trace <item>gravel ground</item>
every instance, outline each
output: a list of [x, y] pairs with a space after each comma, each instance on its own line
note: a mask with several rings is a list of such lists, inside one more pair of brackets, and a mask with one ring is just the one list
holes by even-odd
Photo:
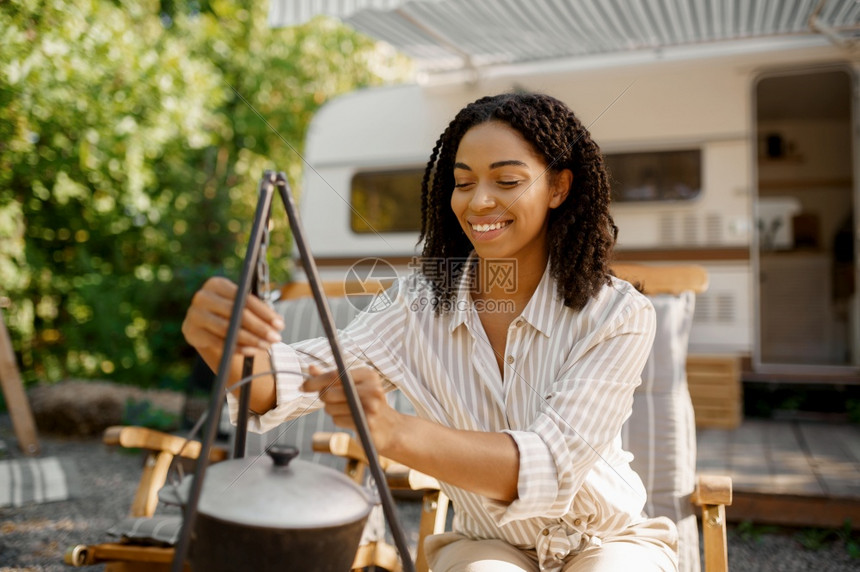
[[[33, 504], [18, 508], [0, 508], [0, 571], [32, 571], [69, 572], [73, 569], [63, 563], [63, 554], [68, 546], [105, 541], [104, 531], [127, 513], [141, 470], [142, 456], [103, 446], [97, 438], [64, 438], [51, 435], [40, 435], [42, 456], [56, 456], [74, 460], [84, 483], [82, 494], [72, 500], [43, 504]], [[729, 558], [731, 570], [747, 572], [825, 572], [860, 571], [860, 557], [852, 557], [845, 543], [832, 533], [816, 550], [804, 548], [802, 540], [808, 543], [819, 539], [813, 532], [745, 525], [729, 527]], [[417, 528], [418, 503], [401, 499], [398, 503], [403, 525], [414, 546]], [[7, 415], [0, 417], [0, 440], [6, 444], [5, 458], [21, 456]], [[104, 566], [93, 566], [87, 570], [102, 571]], [[855, 533], [853, 542], [860, 546], [860, 537]]]

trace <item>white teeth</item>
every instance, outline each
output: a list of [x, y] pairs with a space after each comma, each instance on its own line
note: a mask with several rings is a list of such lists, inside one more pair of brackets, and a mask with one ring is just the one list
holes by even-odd
[[472, 225], [473, 229], [479, 232], [487, 232], [492, 230], [496, 230], [504, 227], [508, 225], [510, 221], [504, 221], [502, 222], [498, 222], [491, 224], [486, 224]]

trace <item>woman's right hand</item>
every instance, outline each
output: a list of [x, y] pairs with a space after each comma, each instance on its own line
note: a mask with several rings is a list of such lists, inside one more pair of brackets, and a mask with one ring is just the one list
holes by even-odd
[[[182, 332], [187, 342], [194, 347], [202, 354], [220, 353], [227, 335], [231, 313], [238, 290], [238, 286], [228, 279], [221, 277], [214, 277], [207, 280], [193, 297], [182, 325]], [[268, 349], [271, 344], [281, 340], [280, 332], [284, 326], [282, 318], [264, 302], [255, 296], [248, 294], [242, 315], [236, 351], [240, 355], [253, 355], [262, 349]]]

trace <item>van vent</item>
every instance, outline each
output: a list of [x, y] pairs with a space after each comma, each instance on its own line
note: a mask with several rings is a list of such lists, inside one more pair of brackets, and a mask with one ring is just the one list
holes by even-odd
[[698, 244], [699, 240], [698, 223], [697, 218], [693, 213], [689, 213], [684, 216], [683, 223], [683, 241], [687, 244]]
[[705, 239], [707, 244], [720, 244], [722, 241], [722, 220], [720, 214], [716, 213], [710, 213], [706, 215], [705, 222]]
[[734, 296], [730, 293], [716, 293], [714, 298], [715, 312], [714, 320], [718, 322], [725, 322], [732, 323], [735, 319], [735, 303]]
[[659, 240], [661, 245], [670, 245], [676, 243], [676, 231], [675, 218], [672, 213], [666, 212], [660, 213], [659, 224]]
[[719, 324], [733, 323], [736, 319], [736, 301], [733, 292], [710, 292], [697, 295], [694, 316], [694, 322], [721, 323]]
[[693, 318], [694, 322], [710, 322], [710, 297], [706, 294], [700, 294], [696, 296], [694, 315]]

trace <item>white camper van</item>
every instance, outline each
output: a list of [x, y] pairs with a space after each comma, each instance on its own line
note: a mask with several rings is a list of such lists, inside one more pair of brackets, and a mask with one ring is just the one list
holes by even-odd
[[416, 248], [420, 218], [420, 179], [426, 160], [444, 126], [463, 105], [483, 95], [518, 89], [546, 92], [565, 101], [586, 124], [605, 154], [613, 185], [613, 214], [619, 229], [617, 260], [654, 264], [692, 262], [704, 265], [710, 274], [710, 289], [698, 298], [691, 343], [691, 352], [741, 355], [750, 371], [855, 380], [860, 362], [860, 312], [857, 301], [858, 165], [858, 80], [853, 53], [825, 38], [780, 36], [648, 51], [492, 67], [454, 79], [446, 76], [419, 83], [352, 92], [325, 105], [314, 118], [307, 138], [305, 171], [300, 204], [310, 246], [325, 278], [342, 279], [353, 262], [379, 256], [405, 272]]

